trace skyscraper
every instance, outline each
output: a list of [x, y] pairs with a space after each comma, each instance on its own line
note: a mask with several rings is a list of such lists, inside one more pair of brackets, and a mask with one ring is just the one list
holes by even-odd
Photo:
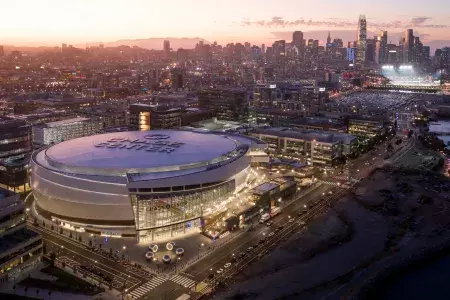
[[413, 62], [414, 39], [413, 30], [414, 29], [407, 29], [405, 32], [403, 44], [403, 62], [405, 63], [409, 63]]
[[382, 31], [381, 30], [380, 35], [378, 38], [377, 46], [377, 50], [378, 62], [376, 63], [382, 64], [387, 62], [388, 48], [388, 36], [387, 31]]
[[358, 23], [357, 40], [357, 53], [356, 62], [357, 66], [362, 67], [364, 66], [366, 58], [367, 33], [367, 24], [365, 15], [360, 15]]
[[170, 52], [170, 41], [168, 40], [164, 40], [163, 46], [164, 52], [164, 56], [166, 59], [169, 58]]
[[331, 36], [331, 32], [329, 31], [328, 33], [326, 45], [325, 48], [326, 46], [326, 51], [327, 55], [330, 55], [331, 51], [333, 47]]
[[2, 45], [0, 45], [0, 57], [4, 56], [4, 46]]
[[423, 61], [423, 45], [419, 37], [414, 37], [413, 49], [412, 62], [417, 63], [422, 63]]
[[295, 31], [293, 34], [293, 45], [298, 49], [300, 58], [304, 58], [305, 44], [303, 38], [303, 32], [301, 31]]

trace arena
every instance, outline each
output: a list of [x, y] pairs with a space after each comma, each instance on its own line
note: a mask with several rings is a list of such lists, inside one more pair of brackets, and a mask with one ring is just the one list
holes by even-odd
[[98, 135], [75, 139], [40, 149], [31, 156], [31, 177], [36, 213], [78, 231], [90, 232], [94, 234], [121, 237], [135, 237], [138, 242], [168, 239], [193, 232], [198, 232], [203, 225], [203, 217], [221, 212], [233, 196], [245, 187], [249, 179], [252, 160], [265, 160], [264, 153], [265, 144], [253, 138], [235, 134], [187, 131], [156, 130], [145, 132], [123, 132]]

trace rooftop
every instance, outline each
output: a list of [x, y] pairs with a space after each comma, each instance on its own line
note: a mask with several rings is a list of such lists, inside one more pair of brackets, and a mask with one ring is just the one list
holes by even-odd
[[274, 135], [279, 137], [283, 137], [309, 141], [313, 141], [313, 140], [324, 143], [333, 143], [342, 141], [347, 143], [351, 141], [356, 138], [355, 136], [343, 133], [331, 132], [328, 131], [312, 130], [292, 129], [284, 128], [271, 127], [267, 128], [258, 128], [251, 132], [252, 136], [253, 134]]
[[15, 193], [9, 190], [2, 188], [0, 188], [0, 200], [4, 199], [11, 196], [15, 195]]
[[171, 170], [179, 170], [187, 167], [191, 168], [206, 163], [214, 162], [226, 158], [229, 154], [237, 149], [238, 145], [236, 141], [226, 136], [204, 132], [198, 132], [175, 130], [154, 130], [146, 132], [132, 131], [103, 134], [69, 140], [53, 146], [45, 150], [46, 159], [62, 168], [76, 169], [81, 168], [98, 169], [133, 172], [159, 172]]
[[274, 189], [280, 185], [274, 182], [266, 182], [252, 189], [252, 193], [261, 195], [265, 193]]
[[306, 125], [310, 125], [312, 126], [317, 125], [321, 125], [325, 127], [345, 126], [345, 125], [342, 121], [342, 120], [330, 118], [320, 117], [297, 117], [286, 121], [286, 122], [291, 124]]
[[68, 119], [64, 120], [46, 123], [41, 125], [37, 125], [37, 127], [45, 127], [50, 128], [68, 125], [76, 123], [86, 122], [92, 120], [89, 118], [84, 118], [80, 117], [78, 118]]
[[28, 229], [25, 227], [22, 228], [17, 230], [9, 234], [3, 235], [0, 239], [0, 253], [2, 254], [7, 251], [21, 244], [22, 243], [29, 241], [31, 239], [39, 236], [39, 234], [33, 231]]

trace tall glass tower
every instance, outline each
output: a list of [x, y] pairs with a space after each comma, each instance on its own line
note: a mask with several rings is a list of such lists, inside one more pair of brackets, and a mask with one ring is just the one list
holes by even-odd
[[366, 58], [367, 36], [367, 24], [365, 15], [360, 15], [358, 23], [357, 40], [357, 50], [356, 65], [360, 67], [363, 67], [365, 63]]

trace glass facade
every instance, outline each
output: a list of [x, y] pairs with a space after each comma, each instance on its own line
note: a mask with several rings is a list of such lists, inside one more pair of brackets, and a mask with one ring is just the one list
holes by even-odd
[[134, 193], [130, 191], [130, 195], [135, 219], [138, 241], [151, 241], [160, 239], [169, 238], [182, 234], [188, 233], [189, 231], [198, 232], [202, 225], [202, 217], [206, 215], [212, 215], [221, 211], [235, 191], [235, 179], [203, 188], [187, 190], [182, 190], [176, 193], [173, 188], [171, 193]]

